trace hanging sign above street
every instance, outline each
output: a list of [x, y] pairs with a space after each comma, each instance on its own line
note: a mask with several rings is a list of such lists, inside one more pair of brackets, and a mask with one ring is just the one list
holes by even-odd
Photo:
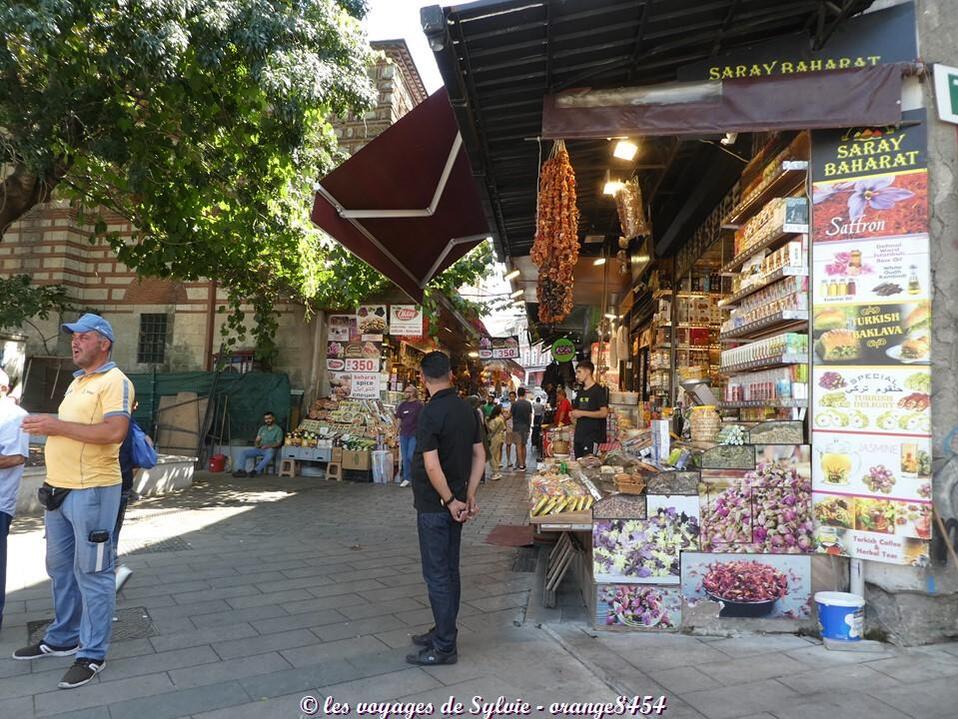
[[554, 342], [551, 349], [552, 357], [556, 362], [565, 363], [570, 361], [575, 357], [576, 351], [574, 343], [570, 340], [565, 338], [560, 338]]

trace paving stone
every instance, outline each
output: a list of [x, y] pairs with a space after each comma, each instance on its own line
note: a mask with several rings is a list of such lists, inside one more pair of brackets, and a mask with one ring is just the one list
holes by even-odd
[[347, 604], [338, 608], [339, 612], [350, 619], [359, 619], [381, 615], [395, 614], [405, 621], [401, 614], [403, 612], [421, 610], [425, 608], [423, 603], [412, 597], [404, 597], [386, 602], [376, 603], [370, 603], [364, 602]]
[[314, 612], [307, 612], [283, 616], [251, 622], [260, 634], [268, 634], [298, 629], [305, 630], [309, 628], [332, 624], [340, 624], [345, 620], [344, 616], [334, 609], [327, 609]]
[[694, 667], [678, 667], [673, 669], [649, 672], [649, 676], [656, 682], [671, 692], [679, 695], [694, 691], [717, 688], [722, 685], [717, 681]]
[[346, 582], [330, 583], [308, 588], [309, 593], [318, 598], [347, 593], [358, 593], [370, 601], [383, 601], [410, 595], [410, 593], [401, 593], [394, 595], [385, 595], [384, 592], [391, 591], [375, 579], [365, 579]]
[[905, 683], [915, 683], [941, 677], [958, 676], [958, 660], [952, 661], [938, 661], [930, 659], [918, 661], [915, 651], [898, 657], [868, 662], [869, 667]]
[[769, 711], [778, 716], [781, 707], [794, 703], [801, 695], [773, 679], [729, 687], [724, 687], [683, 694], [682, 699], [710, 719], [737, 719], [742, 716]]
[[423, 584], [406, 585], [384, 588], [371, 591], [363, 591], [357, 592], [363, 597], [372, 602], [378, 602], [412, 596], [415, 597], [424, 597], [426, 594], [426, 590]]
[[17, 661], [9, 658], [13, 650], [22, 646], [23, 642], [18, 642], [16, 646], [8, 651], [3, 652], [4, 659], [0, 661], [0, 679], [32, 673], [30, 663], [22, 661]]
[[227, 601], [234, 609], [243, 609], [253, 607], [269, 605], [278, 605], [289, 602], [309, 599], [313, 596], [303, 589], [293, 590], [279, 591], [267, 594], [260, 593], [250, 596], [244, 596], [228, 599]]
[[269, 673], [289, 668], [289, 664], [276, 652], [234, 659], [227, 662], [221, 662], [174, 670], [168, 672], [170, 678], [177, 688], [197, 687]]
[[348, 702], [353, 705], [358, 702], [382, 701], [441, 687], [441, 683], [420, 668], [411, 667], [388, 674], [383, 674], [324, 687], [323, 693], [339, 702]]
[[738, 659], [727, 659], [723, 661], [697, 664], [696, 668], [726, 686], [738, 684], [747, 684], [765, 679], [787, 676], [806, 671], [808, 667], [797, 660], [777, 655], [768, 655], [761, 658], [753, 657]]
[[[824, 717], [859, 717], [870, 719], [908, 719], [913, 716], [898, 710], [865, 693], [859, 692], [852, 688], [847, 688], [843, 691], [804, 696], [775, 708], [768, 707], [777, 719], [820, 719]], [[954, 717], [953, 707], [949, 716]]]
[[[80, 690], [63, 691], [55, 688], [49, 692], [35, 695], [35, 716], [40, 717], [94, 707], [99, 707], [133, 698], [154, 696], [174, 688], [167, 674], [152, 674], [110, 682], [91, 683]], [[110, 671], [109, 661], [103, 675]]]
[[246, 585], [240, 585], [216, 588], [209, 588], [199, 591], [174, 594], [173, 596], [177, 603], [187, 605], [194, 602], [208, 601], [218, 599], [228, 600], [234, 598], [260, 594], [260, 592], [254, 585], [248, 584]]
[[212, 647], [222, 660], [227, 661], [231, 659], [279, 650], [298, 647], [321, 642], [312, 632], [300, 629], [291, 631], [256, 636], [213, 644]]
[[296, 692], [289, 695], [269, 699], [253, 700], [249, 704], [193, 714], [193, 719], [294, 719], [301, 716], [300, 709], [300, 702], [306, 692]]
[[111, 671], [103, 673], [100, 681], [107, 682], [129, 677], [210, 663], [220, 661], [220, 657], [208, 646], [204, 645], [129, 658], [122, 661], [110, 661], [109, 667]]
[[151, 697], [134, 699], [114, 703], [109, 706], [110, 719], [174, 719], [225, 707], [231, 707], [249, 703], [251, 700], [238, 681], [229, 681], [217, 684], [171, 692]]
[[393, 616], [389, 615], [327, 625], [310, 628], [324, 641], [332, 641], [376, 633], [398, 628], [403, 626], [403, 622]]
[[899, 682], [885, 674], [872, 668], [870, 664], [846, 665], [845, 666], [829, 667], [827, 671], [813, 670], [791, 675], [779, 675], [779, 681], [803, 695], [810, 695], [831, 690], [841, 692], [850, 688], [856, 691], [871, 693], [878, 690], [898, 686]]
[[782, 634], [780, 635], [766, 635], [746, 636], [720, 639], [709, 644], [712, 648], [717, 649], [734, 658], [750, 657], [768, 653], [785, 652], [804, 649], [817, 644], [806, 638], [793, 635]]
[[894, 687], [884, 688], [868, 692], [875, 698], [911, 716], [923, 719], [953, 719], [958, 711], [958, 683], [952, 677], [920, 682], [903, 684]]
[[365, 599], [357, 594], [340, 594], [280, 604], [289, 614], [295, 614], [326, 609], [339, 609], [344, 607], [363, 606], [370, 605]]
[[516, 607], [526, 606], [529, 596], [528, 592], [518, 592], [516, 593], [499, 595], [485, 596], [474, 599], [468, 599], [467, 603], [479, 609], [484, 612], [489, 612]]
[[[102, 719], [106, 711], [103, 707], [94, 707], [92, 708], [66, 712], [52, 715], [50, 719]], [[0, 716], [4, 716], [1, 712]]]
[[228, 626], [238, 623], [249, 622], [255, 626], [256, 621], [285, 616], [286, 612], [281, 607], [274, 605], [255, 607], [240, 610], [226, 611], [215, 614], [210, 614], [194, 617], [191, 620], [197, 629]]
[[208, 615], [230, 610], [230, 606], [223, 599], [211, 599], [213, 600], [185, 603], [149, 611], [151, 616], [156, 621], [162, 621], [168, 619], [180, 619], [203, 615]]
[[[162, 593], [172, 595], [191, 592], [199, 592], [210, 588], [208, 583], [203, 580], [188, 581], [164, 584]], [[151, 596], [157, 593], [156, 589], [152, 587], [140, 587], [135, 586], [128, 588], [124, 588], [123, 592], [125, 599], [132, 599]]]
[[[266, 571], [255, 574], [240, 574], [231, 569], [230, 573], [219, 577], [210, 579], [210, 586], [216, 588], [236, 586], [249, 584], [254, 585], [266, 584], [267, 586], [271, 586], [275, 583], [288, 579], [282, 572], [276, 571]], [[261, 585], [256, 587], [262, 591]]]
[[149, 641], [157, 652], [168, 651], [176, 649], [215, 643], [214, 642], [258, 636], [256, 631], [249, 623], [236, 623], [238, 624], [199, 630], [195, 629], [185, 633], [151, 637]]
[[382, 652], [387, 648], [385, 644], [372, 636], [363, 636], [358, 638], [327, 642], [281, 651], [282, 656], [294, 667], [304, 667], [330, 661], [344, 660], [352, 656]]
[[800, 661], [810, 667], [833, 667], [860, 664], [898, 656], [890, 649], [888, 653], [878, 654], [850, 651], [837, 651], [825, 649], [823, 645], [813, 645], [806, 648], [786, 652], [786, 656]]
[[[64, 670], [58, 667], [49, 667], [45, 665], [42, 671], [0, 679], [0, 699], [9, 699], [43, 693], [56, 689]], [[15, 663], [30, 665], [35, 662], [19, 662]], [[47, 662], [46, 658], [38, 661]]]
[[343, 660], [335, 660], [312, 665], [279, 671], [270, 674], [247, 678], [240, 681], [246, 692], [255, 699], [280, 696], [297, 691], [305, 692], [328, 685], [337, 684], [354, 679], [357, 675], [356, 667]]

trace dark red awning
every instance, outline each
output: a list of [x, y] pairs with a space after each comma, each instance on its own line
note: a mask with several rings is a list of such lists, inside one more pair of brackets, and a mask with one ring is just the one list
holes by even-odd
[[353, 253], [378, 270], [416, 301], [422, 301], [423, 289], [430, 280], [468, 252], [489, 234], [488, 225], [445, 87], [413, 109], [322, 180], [314, 202], [312, 221]]

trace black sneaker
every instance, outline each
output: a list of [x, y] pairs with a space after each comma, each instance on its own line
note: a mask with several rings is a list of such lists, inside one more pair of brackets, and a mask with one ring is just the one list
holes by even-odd
[[248, 476], [246, 471], [244, 470], [237, 470], [232, 473], [233, 478], [244, 478]]
[[456, 651], [447, 652], [443, 652], [434, 648], [425, 648], [417, 653], [411, 654], [406, 656], [406, 663], [422, 666], [431, 666], [457, 663], [458, 656]]
[[67, 689], [79, 687], [91, 681], [96, 675], [102, 671], [105, 666], [105, 660], [99, 660], [87, 658], [78, 658], [66, 673], [58, 684], [59, 688]]
[[75, 654], [79, 650], [79, 645], [71, 646], [63, 646], [59, 647], [48, 644], [41, 640], [39, 643], [22, 648], [13, 652], [12, 658], [16, 660], [32, 660], [37, 658], [67, 656]]
[[256, 477], [258, 473], [254, 470], [248, 473], [248, 477], [253, 478], [255, 478]]
[[434, 628], [433, 628], [426, 632], [421, 634], [415, 634], [411, 636], [411, 640], [414, 645], [422, 647], [431, 647], [433, 638]]

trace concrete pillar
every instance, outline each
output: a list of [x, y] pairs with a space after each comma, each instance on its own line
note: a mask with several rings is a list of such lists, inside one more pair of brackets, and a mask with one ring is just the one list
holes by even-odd
[[[953, 481], [939, 468], [958, 448], [958, 441], [954, 449], [945, 441], [958, 425], [958, 126], [938, 121], [933, 82], [929, 77], [922, 85], [928, 116], [928, 159], [930, 186], [930, 231], [932, 278], [933, 328], [932, 357], [933, 385], [932, 425], [936, 471], [934, 482], [937, 508], [941, 512]], [[866, 594], [869, 604], [869, 626], [896, 643], [911, 645], [943, 640], [958, 635], [958, 567], [950, 559], [947, 564], [920, 570], [866, 561]], [[917, 0], [919, 49], [921, 59], [929, 65], [936, 62], [954, 65], [958, 62], [955, 41], [958, 36], [958, 15], [953, 0]]]

